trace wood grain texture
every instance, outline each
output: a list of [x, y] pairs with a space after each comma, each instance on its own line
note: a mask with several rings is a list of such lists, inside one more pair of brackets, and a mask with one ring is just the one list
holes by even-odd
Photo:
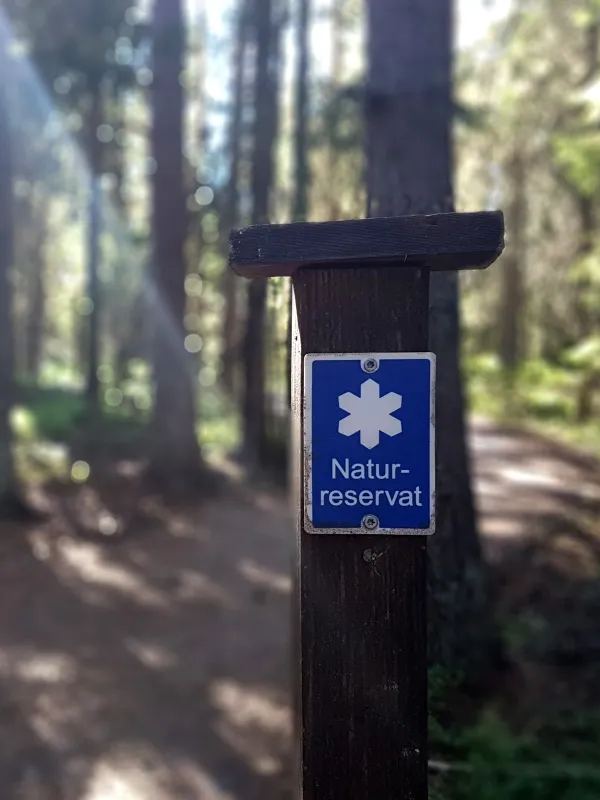
[[[302, 486], [301, 425], [303, 355], [308, 353], [426, 351], [428, 338], [428, 272], [415, 269], [399, 270], [392, 266], [369, 270], [352, 265], [344, 269], [299, 270], [294, 277], [296, 312], [293, 355], [296, 474], [296, 499], [298, 503], [299, 566], [298, 579], [300, 672], [298, 693], [301, 796], [306, 800], [399, 800], [427, 800], [426, 540], [422, 537], [389, 537], [373, 535], [330, 536], [305, 534], [297, 488]], [[375, 555], [375, 561], [364, 560], [367, 549]]]
[[299, 267], [348, 266], [359, 264], [363, 266], [390, 264], [397, 268], [426, 267], [436, 270], [449, 270], [485, 268], [496, 260], [504, 248], [504, 223], [502, 212], [477, 212], [406, 216], [318, 223], [295, 223], [283, 225], [256, 225], [232, 233], [230, 243], [230, 265], [240, 275], [247, 277], [269, 277], [293, 274]]

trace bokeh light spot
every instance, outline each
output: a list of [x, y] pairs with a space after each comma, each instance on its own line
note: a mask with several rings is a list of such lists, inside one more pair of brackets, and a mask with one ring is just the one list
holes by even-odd
[[185, 292], [188, 297], [199, 297], [202, 295], [203, 287], [203, 282], [201, 278], [198, 274], [193, 273], [185, 277]]
[[207, 366], [200, 370], [199, 376], [199, 380], [200, 384], [204, 387], [210, 387], [214, 386], [216, 382], [217, 376], [216, 370], [212, 367]]
[[103, 190], [108, 192], [113, 190], [117, 187], [118, 181], [117, 176], [113, 173], [106, 173], [101, 176], [100, 183]]
[[56, 93], [62, 95], [66, 95], [70, 90], [72, 86], [72, 80], [67, 76], [62, 75], [56, 78], [54, 82], [54, 89]]
[[77, 461], [73, 463], [71, 470], [71, 478], [74, 483], [85, 483], [89, 479], [91, 472], [90, 465], [84, 461]]
[[202, 338], [197, 334], [189, 334], [185, 339], [185, 349], [190, 353], [198, 353], [202, 350], [203, 344]]
[[208, 186], [202, 186], [198, 188], [195, 194], [195, 198], [198, 205], [203, 206], [208, 206], [213, 202], [214, 198], [214, 192], [212, 188]]
[[109, 383], [113, 380], [114, 374], [112, 366], [108, 364], [105, 364], [98, 367], [97, 374], [98, 380], [102, 383]]
[[103, 535], [107, 536], [111, 536], [115, 535], [118, 529], [118, 523], [116, 519], [109, 514], [103, 514], [100, 518], [98, 522], [98, 526], [99, 530]]
[[125, 15], [125, 20], [128, 25], [134, 26], [140, 24], [144, 19], [144, 12], [140, 7], [136, 6], [132, 6], [126, 10]]
[[134, 404], [137, 409], [142, 411], [146, 411], [150, 410], [151, 406], [151, 400], [150, 396], [144, 395], [136, 395], [134, 399]]
[[76, 303], [76, 307], [77, 313], [83, 316], [89, 316], [93, 312], [94, 308], [94, 304], [90, 297], [85, 296], [78, 299]]
[[114, 128], [108, 124], [104, 123], [99, 125], [97, 129], [97, 136], [98, 140], [102, 143], [109, 143], [113, 141], [115, 133]]
[[120, 389], [114, 388], [109, 388], [105, 393], [105, 403], [110, 407], [117, 407], [121, 405], [123, 401], [123, 394]]
[[147, 87], [151, 85], [153, 81], [153, 74], [152, 70], [146, 67], [143, 67], [138, 70], [136, 74], [136, 79], [138, 84], [143, 87]]

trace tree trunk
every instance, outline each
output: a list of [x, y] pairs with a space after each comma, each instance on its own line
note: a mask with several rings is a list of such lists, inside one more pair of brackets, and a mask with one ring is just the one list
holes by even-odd
[[10, 414], [14, 399], [14, 359], [13, 282], [11, 273], [14, 256], [14, 213], [12, 137], [9, 113], [9, 87], [15, 85], [8, 48], [8, 36], [0, 29], [0, 124], [0, 517], [29, 518], [33, 515], [22, 501], [17, 490], [12, 450], [12, 434], [10, 422]]
[[27, 313], [25, 345], [25, 367], [27, 376], [37, 382], [41, 364], [45, 319], [45, 301], [46, 297], [45, 276], [45, 244], [47, 232], [45, 219], [39, 217], [45, 212], [36, 203], [36, 225], [40, 227], [36, 239], [29, 290]]
[[151, 474], [161, 488], [167, 491], [179, 491], [194, 486], [200, 464], [200, 456], [195, 427], [196, 423], [195, 377], [192, 360], [184, 349], [185, 330], [183, 325], [186, 303], [184, 284], [186, 275], [185, 250], [187, 218], [183, 163], [183, 89], [180, 81], [185, 43], [182, 0], [156, 0], [154, 10], [154, 61], [152, 150], [156, 163], [153, 186], [153, 281], [150, 313], [154, 321], [153, 360], [155, 391], [151, 461]]
[[[592, 311], [589, 301], [589, 297], [592, 281], [585, 270], [583, 276], [578, 279], [575, 285], [576, 294], [575, 309], [578, 339], [585, 339], [591, 335], [596, 328], [598, 315]], [[578, 251], [579, 258], [583, 259], [593, 251], [595, 231], [595, 217], [594, 200], [586, 195], [579, 193], [576, 197], [580, 223], [580, 241]], [[576, 418], [578, 422], [583, 423], [588, 422], [593, 415], [594, 405], [594, 399], [598, 386], [598, 372], [588, 369], [581, 379], [577, 389], [576, 408]]]
[[[367, 4], [370, 27], [369, 57], [372, 81], [367, 96], [367, 118], [370, 215], [384, 215], [443, 211], [452, 208], [451, 95], [452, 54], [452, 0], [370, 0]], [[430, 661], [452, 669], [459, 668], [474, 673], [496, 655], [482, 555], [476, 527], [465, 432], [464, 405], [459, 359], [458, 283], [456, 273], [431, 274], [431, 308], [430, 327], [431, 347], [437, 357], [437, 531], [429, 543], [430, 615]], [[427, 280], [423, 274], [416, 281]]]
[[[331, 101], [335, 93], [339, 92], [343, 80], [345, 61], [344, 19], [344, 13], [346, 0], [332, 0], [331, 17], [332, 32], [331, 47], [331, 82], [332, 88]], [[335, 220], [340, 219], [342, 215], [340, 203], [340, 195], [337, 180], [339, 165], [339, 158], [336, 148], [334, 130], [335, 122], [332, 121], [332, 126], [330, 126], [326, 160], [327, 182], [327, 190], [328, 219]]]
[[99, 356], [100, 283], [99, 279], [101, 222], [101, 188], [100, 184], [102, 168], [102, 145], [98, 137], [97, 132], [103, 118], [102, 95], [99, 77], [93, 80], [90, 88], [91, 100], [91, 109], [89, 118], [88, 147], [90, 174], [88, 217], [87, 282], [86, 294], [91, 302], [87, 330], [86, 396], [88, 408], [92, 412], [98, 408], [98, 400], [99, 382], [98, 378]]
[[[229, 230], [239, 225], [239, 174], [241, 153], [242, 125], [244, 106], [244, 65], [248, 39], [248, 0], [239, 0], [237, 27], [233, 56], [233, 100], [228, 143], [229, 159], [229, 174], [223, 224], [224, 242], [224, 249], [226, 252]], [[221, 381], [226, 392], [233, 397], [235, 390], [235, 371], [239, 330], [238, 325], [238, 282], [232, 270], [227, 265], [223, 275], [222, 289], [225, 303], [222, 333], [222, 362]]]
[[[46, 321], [46, 248], [48, 237], [48, 194], [42, 182], [36, 182], [36, 164], [22, 170], [23, 177], [31, 181], [31, 188], [27, 196], [15, 201], [13, 209], [14, 251], [13, 261], [18, 267], [16, 274], [17, 279], [13, 291], [13, 304], [15, 312], [13, 320], [13, 340], [15, 344], [15, 360], [13, 365], [16, 377], [24, 376], [37, 383], [43, 352]], [[19, 172], [15, 166], [15, 176]]]
[[524, 294], [522, 264], [525, 252], [526, 202], [526, 171], [523, 153], [520, 149], [514, 152], [507, 167], [507, 182], [510, 199], [507, 209], [506, 222], [510, 245], [504, 258], [501, 272], [502, 288], [498, 322], [500, 333], [500, 360], [506, 375], [511, 378], [522, 359], [523, 345], [522, 327], [524, 310]]
[[[270, 192], [273, 184], [274, 170], [274, 149], [278, 120], [278, 63], [280, 30], [274, 25], [272, 0], [255, 0], [256, 61], [255, 70], [254, 104], [255, 110], [252, 176], [251, 180], [253, 201], [252, 224], [260, 224], [268, 221]], [[249, 283], [246, 327], [244, 343], [244, 398], [243, 407], [244, 429], [243, 458], [249, 465], [255, 467], [260, 464], [265, 437], [265, 316], [267, 289], [266, 279], [256, 279]]]
[[[127, 375], [128, 354], [131, 336], [139, 335], [133, 310], [138, 296], [138, 289], [131, 288], [131, 258], [133, 246], [130, 242], [127, 247], [121, 248], [113, 264], [110, 285], [110, 295], [107, 299], [103, 323], [109, 332], [110, 350], [112, 358], [114, 381], [115, 386], [121, 386]], [[123, 147], [118, 146], [111, 149], [108, 170], [114, 177], [114, 187], [111, 193], [111, 203], [123, 226], [129, 230], [131, 221], [129, 204], [123, 196], [123, 190], [125, 178], [125, 151]], [[112, 103], [110, 122], [116, 131], [125, 130], [126, 126], [125, 97], [116, 84], [111, 87]]]
[[[296, 78], [294, 150], [295, 158], [295, 179], [292, 216], [293, 221], [304, 221], [308, 218], [311, 177], [308, 148], [309, 90], [310, 27], [311, 13], [311, 0], [298, 0], [297, 41], [297, 73]], [[290, 282], [287, 298], [286, 360], [288, 381], [286, 391], [288, 402], [291, 407], [291, 359], [292, 337], [293, 294]]]
[[[583, 260], [591, 253], [594, 247], [594, 238], [596, 231], [594, 202], [593, 198], [581, 193], [576, 193], [575, 198], [579, 219], [579, 243], [577, 254], [579, 259]], [[576, 293], [575, 310], [578, 340], [590, 335], [593, 329], [594, 319], [590, 306], [588, 295], [592, 284], [589, 276], [585, 270], [583, 275], [576, 280], [575, 289]]]
[[293, 211], [292, 216], [294, 221], [306, 221], [308, 214], [310, 179], [310, 172], [308, 154], [308, 127], [309, 111], [308, 104], [309, 40], [311, 5], [310, 0], [298, 0], [297, 43], [297, 70], [296, 81], [294, 150], [295, 156], [295, 179]]
[[[9, 416], [13, 400], [13, 340], [12, 319], [13, 315], [11, 270], [13, 258], [13, 184], [10, 129], [8, 115], [8, 101], [2, 86], [0, 86], [0, 508], [13, 491], [14, 477], [12, 453], [12, 439]], [[0, 73], [5, 81], [7, 76], [5, 70], [7, 58], [0, 52]], [[4, 49], [6, 45], [4, 37], [0, 37], [0, 48]]]

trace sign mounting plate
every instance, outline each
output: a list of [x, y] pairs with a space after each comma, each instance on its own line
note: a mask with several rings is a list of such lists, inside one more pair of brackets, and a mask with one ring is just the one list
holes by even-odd
[[309, 354], [304, 361], [304, 530], [317, 534], [352, 534], [369, 533], [405, 535], [426, 535], [435, 532], [435, 356], [430, 353], [367, 353], [363, 354]]

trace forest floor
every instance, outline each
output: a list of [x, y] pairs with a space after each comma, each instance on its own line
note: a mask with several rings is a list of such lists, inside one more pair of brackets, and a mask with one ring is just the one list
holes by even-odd
[[[291, 568], [295, 539], [285, 494], [266, 487], [248, 487], [233, 473], [216, 498], [196, 506], [169, 508], [143, 492], [133, 465], [124, 462], [105, 475], [96, 472], [85, 486], [55, 486], [39, 490], [39, 501], [47, 504], [48, 518], [30, 526], [0, 525], [0, 799], [5, 800], [276, 800], [290, 797], [289, 743], [291, 735], [289, 647]], [[503, 695], [514, 695], [516, 714], [534, 716], [545, 703], [573, 703], [575, 694], [585, 703], [597, 692], [600, 606], [599, 558], [600, 465], [543, 438], [477, 421], [472, 439], [485, 550], [494, 570], [499, 613], [516, 667]]]

